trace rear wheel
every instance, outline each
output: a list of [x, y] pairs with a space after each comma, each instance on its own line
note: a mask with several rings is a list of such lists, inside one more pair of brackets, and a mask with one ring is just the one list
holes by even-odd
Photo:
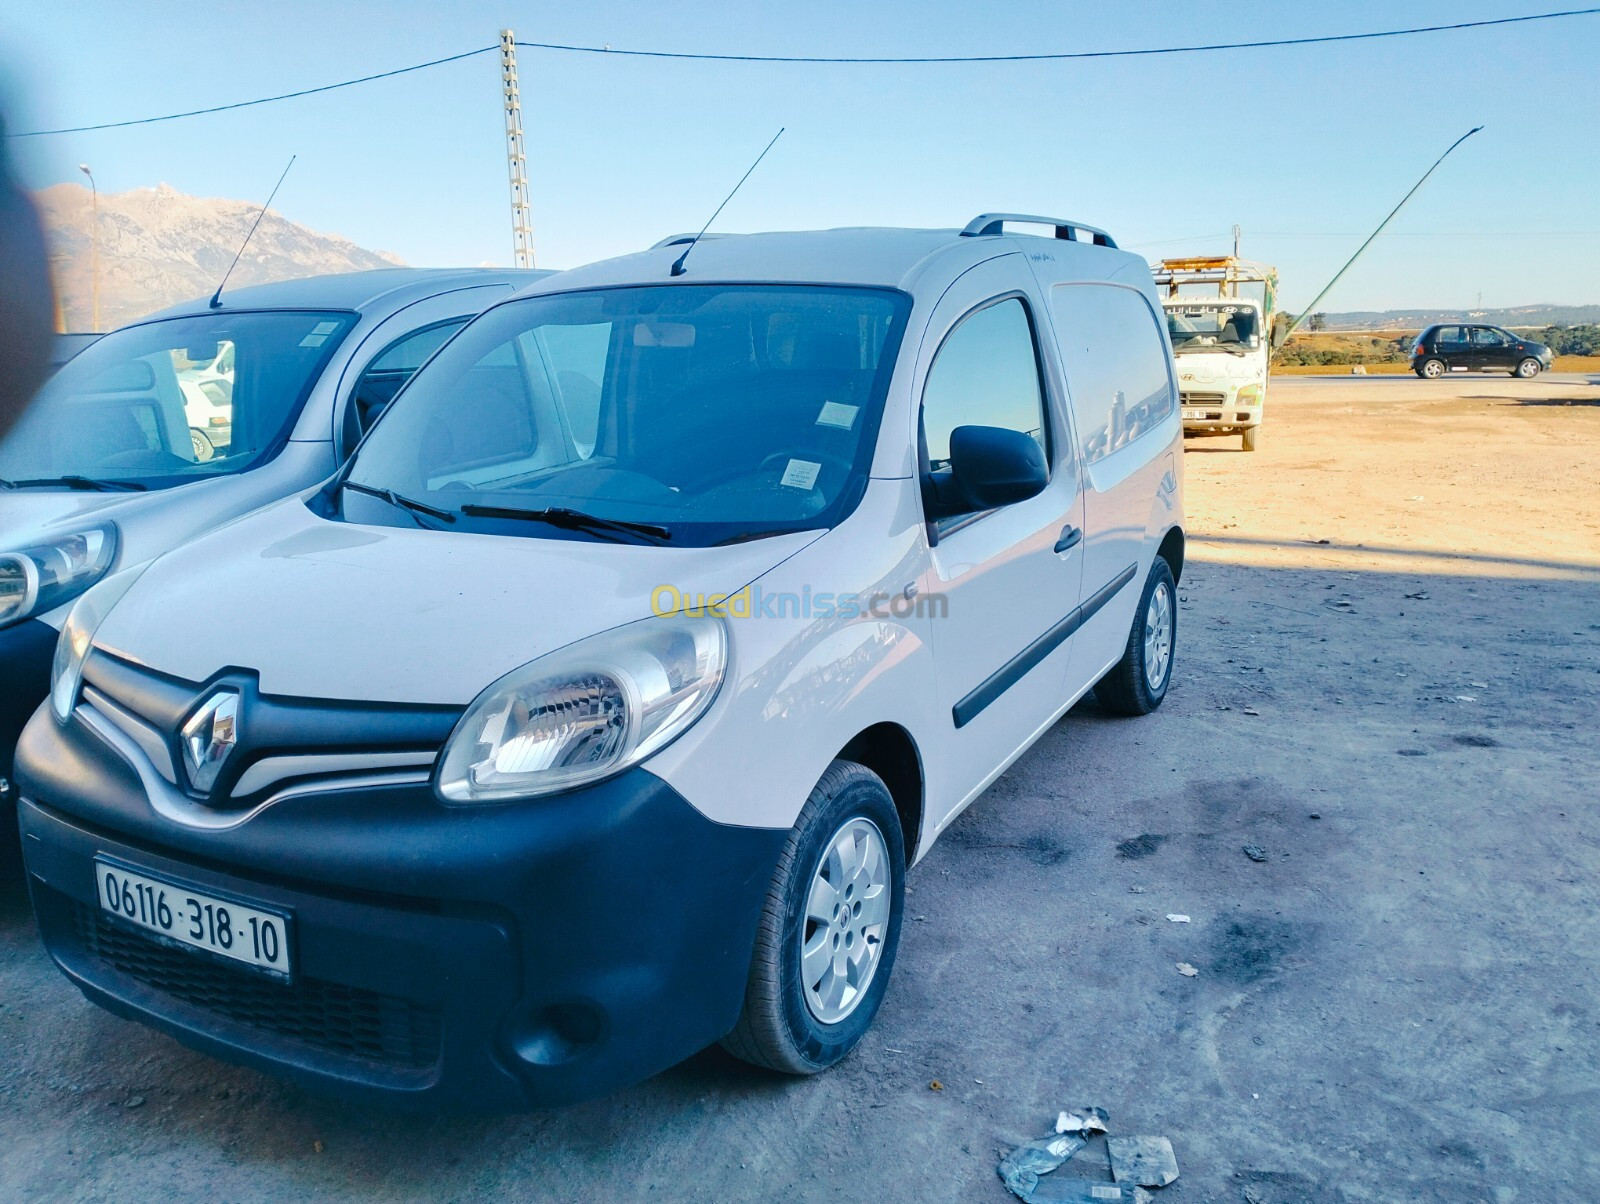
[[826, 1069], [844, 1058], [868, 1030], [888, 985], [901, 927], [906, 857], [898, 814], [888, 790], [877, 774], [855, 762], [834, 761], [813, 790], [781, 853], [760, 923], [742, 1012], [736, 1027], [721, 1044], [741, 1060], [789, 1074], [810, 1075]]
[[1257, 450], [1259, 443], [1259, 426], [1246, 428], [1241, 432], [1242, 442], [1242, 449], [1247, 452], [1253, 452]]
[[215, 447], [205, 432], [197, 428], [190, 427], [191, 441], [196, 462], [207, 462], [213, 459], [215, 455]]
[[1117, 715], [1138, 716], [1151, 713], [1161, 705], [1169, 685], [1176, 644], [1176, 602], [1175, 581], [1168, 562], [1158, 555], [1148, 576], [1135, 616], [1123, 657], [1094, 687], [1096, 699], [1107, 710]]
[[1531, 379], [1537, 376], [1541, 370], [1541, 366], [1537, 358], [1529, 357], [1520, 361], [1514, 371], [1514, 376], [1521, 379]]
[[1446, 370], [1445, 364], [1440, 359], [1427, 359], [1419, 369], [1419, 375], [1428, 379], [1436, 379], [1442, 376]]

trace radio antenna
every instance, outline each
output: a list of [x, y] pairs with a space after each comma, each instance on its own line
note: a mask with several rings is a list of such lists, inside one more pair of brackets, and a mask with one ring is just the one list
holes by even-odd
[[1472, 128], [1453, 142], [1427, 170], [1317, 295], [1313, 300], [1287, 328], [1278, 339], [1279, 347], [1316, 311], [1316, 307], [1334, 287], [1346, 272], [1377, 238], [1412, 197], [1451, 153], [1466, 140], [1484, 128], [1481, 124]]
[[257, 216], [228, 269], [225, 273], [209, 303], [209, 308], [215, 309], [221, 306], [220, 298], [223, 288], [243, 253], [293, 164], [297, 156], [292, 156]]
[[685, 274], [685, 262], [689, 254], [722, 210], [752, 173], [785, 130], [786, 127], [781, 127], [724, 200], [717, 208], [699, 232], [690, 241], [688, 245], [671, 267], [670, 276], [675, 277]]

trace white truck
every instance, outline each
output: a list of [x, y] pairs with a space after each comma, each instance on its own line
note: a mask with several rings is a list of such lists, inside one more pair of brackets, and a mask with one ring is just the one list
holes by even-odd
[[1243, 451], [1256, 451], [1266, 395], [1278, 279], [1275, 267], [1231, 256], [1166, 259], [1151, 267], [1166, 315], [1177, 366], [1184, 434], [1198, 436], [1241, 435]]

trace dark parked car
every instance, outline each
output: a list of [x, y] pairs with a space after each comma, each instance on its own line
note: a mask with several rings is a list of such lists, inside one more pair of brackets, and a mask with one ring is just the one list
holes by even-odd
[[1524, 339], [1509, 331], [1491, 325], [1450, 323], [1430, 325], [1418, 338], [1412, 354], [1412, 369], [1420, 377], [1435, 379], [1451, 371], [1505, 371], [1525, 380], [1552, 366], [1553, 354], [1546, 345]]

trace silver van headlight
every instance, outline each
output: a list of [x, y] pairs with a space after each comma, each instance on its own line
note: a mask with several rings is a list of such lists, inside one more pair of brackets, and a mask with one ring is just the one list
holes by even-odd
[[108, 524], [56, 538], [46, 543], [0, 554], [0, 628], [33, 615], [47, 612], [74, 598], [103, 577], [114, 559], [117, 543], [116, 527]]
[[59, 635], [52, 664], [50, 698], [52, 710], [59, 722], [68, 723], [77, 702], [84, 664], [87, 659], [96, 631], [107, 614], [142, 574], [151, 562], [147, 561], [107, 578], [87, 591], [71, 609]]
[[725, 623], [717, 617], [676, 615], [642, 620], [584, 639], [532, 661], [495, 682], [474, 701], [457, 724], [442, 754], [435, 789], [449, 803], [483, 803], [545, 795], [597, 782], [641, 762], [686, 731], [709, 707], [723, 678], [728, 658]]

